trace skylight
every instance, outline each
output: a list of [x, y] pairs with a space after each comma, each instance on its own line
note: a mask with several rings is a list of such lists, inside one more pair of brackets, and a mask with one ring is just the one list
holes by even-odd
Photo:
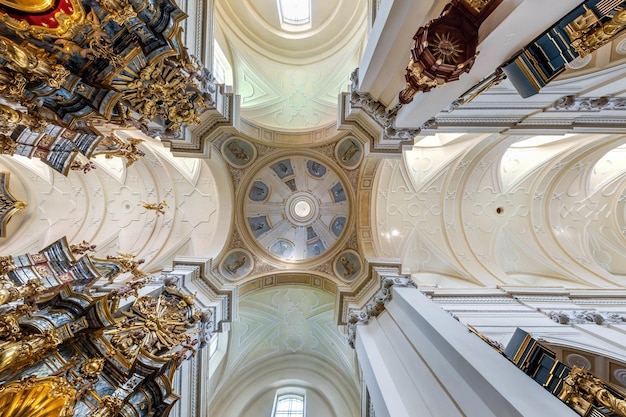
[[310, 0], [277, 0], [281, 25], [286, 30], [303, 30], [310, 27], [311, 15], [311, 7]]

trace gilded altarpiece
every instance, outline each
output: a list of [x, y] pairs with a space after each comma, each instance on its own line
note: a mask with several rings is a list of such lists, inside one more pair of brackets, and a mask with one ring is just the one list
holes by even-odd
[[[173, 375], [179, 366], [205, 344], [212, 313], [195, 310], [193, 296], [181, 293], [172, 283], [153, 287], [149, 294], [139, 292], [149, 281], [149, 277], [137, 277], [138, 270], [130, 267], [131, 255], [126, 254], [92, 262], [91, 256], [82, 254], [78, 260], [64, 238], [37, 253], [2, 258], [2, 286], [0, 296], [0, 416], [77, 416], [167, 416], [179, 397], [172, 391]], [[130, 281], [113, 286], [108, 293], [91, 294], [91, 285], [104, 277], [101, 271], [131, 272], [134, 276]]]

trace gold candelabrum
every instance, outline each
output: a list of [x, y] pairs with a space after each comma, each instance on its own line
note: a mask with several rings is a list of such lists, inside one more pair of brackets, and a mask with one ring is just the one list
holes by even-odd
[[595, 404], [608, 408], [613, 413], [622, 417], [626, 417], [626, 402], [612, 393], [601, 379], [595, 377], [584, 369], [575, 366], [563, 381], [563, 388], [558, 398], [570, 406], [575, 411], [581, 415], [586, 416], [591, 407]]

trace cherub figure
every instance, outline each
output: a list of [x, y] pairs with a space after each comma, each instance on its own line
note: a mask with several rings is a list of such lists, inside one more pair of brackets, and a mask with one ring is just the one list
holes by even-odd
[[154, 210], [155, 212], [157, 217], [165, 214], [164, 208], [168, 206], [165, 199], [161, 202], [157, 203], [147, 203], [142, 201], [142, 202], [141, 206], [148, 210]]
[[73, 161], [70, 167], [71, 170], [80, 171], [82, 170], [85, 174], [93, 169], [96, 169], [96, 165], [91, 161], [87, 161], [86, 163], [81, 163], [78, 161]]
[[120, 265], [122, 269], [121, 273], [129, 272], [132, 273], [133, 277], [139, 279], [149, 275], [137, 268], [146, 261], [142, 257], [141, 259], [135, 260], [136, 255], [131, 254], [118, 251], [118, 256], [107, 255], [107, 260], [113, 261]]
[[[115, 157], [124, 157], [127, 161], [126, 166], [128, 167], [145, 155], [145, 153], [139, 149], [138, 150], [138, 145], [144, 141], [141, 139], [128, 138], [126, 143], [121, 143], [119, 148], [112, 151], [106, 153], [105, 157], [109, 159]], [[117, 143], [121, 142], [118, 138], [112, 137], [113, 141]]]
[[96, 248], [96, 245], [91, 244], [84, 240], [80, 243], [76, 244], [71, 244], [70, 246], [70, 250], [73, 254], [78, 255], [83, 255], [87, 252], [94, 252]]

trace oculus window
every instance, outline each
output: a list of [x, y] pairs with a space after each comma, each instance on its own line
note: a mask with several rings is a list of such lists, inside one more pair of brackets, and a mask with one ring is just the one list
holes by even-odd
[[273, 412], [272, 417], [304, 417], [304, 396], [291, 393], [289, 394], [277, 395]]
[[309, 29], [311, 26], [311, 5], [310, 0], [277, 0], [280, 20], [282, 29], [289, 31], [300, 31]]

